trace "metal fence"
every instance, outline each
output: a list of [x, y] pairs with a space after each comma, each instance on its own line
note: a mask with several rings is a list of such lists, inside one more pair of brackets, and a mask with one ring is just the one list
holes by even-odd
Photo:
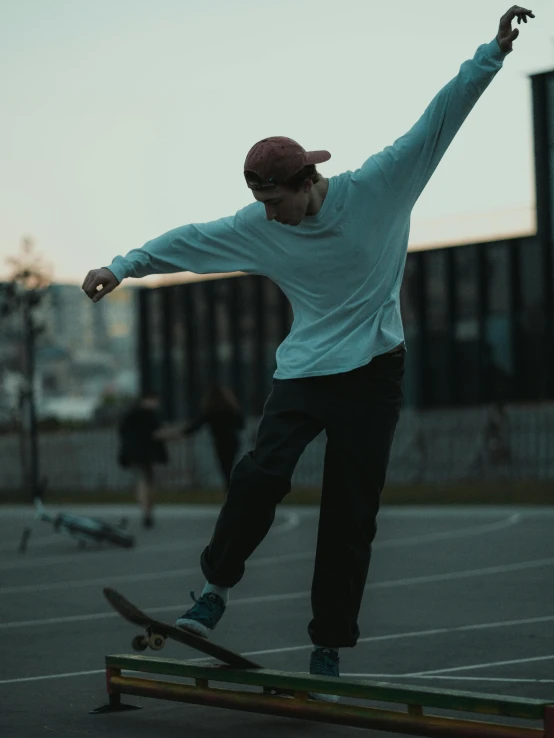
[[[491, 480], [503, 478], [517, 480], [554, 480], [554, 402], [534, 405], [514, 405], [503, 408], [483, 407], [464, 410], [403, 411], [394, 440], [387, 479], [391, 484], [444, 483], [468, 480]], [[50, 488], [62, 491], [124, 490], [134, 486], [133, 474], [119, 467], [117, 462], [118, 442], [116, 429], [110, 428], [43, 433], [39, 440], [41, 471], [48, 478]], [[203, 429], [196, 435], [168, 445], [170, 463], [158, 467], [157, 480], [161, 487], [179, 489], [218, 487], [222, 484], [209, 432]], [[323, 432], [304, 451], [293, 477], [293, 486], [316, 487], [321, 484], [326, 437]], [[0, 489], [15, 490], [22, 485], [18, 435], [0, 436]], [[253, 446], [258, 419], [251, 419], [244, 434], [241, 453]]]

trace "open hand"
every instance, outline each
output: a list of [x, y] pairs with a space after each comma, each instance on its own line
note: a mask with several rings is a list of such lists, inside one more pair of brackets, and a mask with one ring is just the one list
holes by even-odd
[[519, 35], [519, 30], [516, 28], [512, 30], [512, 22], [517, 16], [518, 24], [522, 22], [527, 23], [527, 17], [534, 18], [535, 16], [533, 12], [520, 6], [514, 5], [504, 14], [500, 20], [498, 36], [496, 37], [501, 50], [505, 53], [511, 52], [513, 42]]

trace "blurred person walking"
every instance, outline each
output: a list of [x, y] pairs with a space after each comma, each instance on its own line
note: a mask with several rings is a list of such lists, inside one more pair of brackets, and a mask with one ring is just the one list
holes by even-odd
[[[330, 159], [329, 151], [307, 151], [288, 137], [270, 137], [255, 144], [246, 157], [243, 176], [256, 201], [226, 219], [179, 227], [112, 261], [111, 266], [89, 271], [82, 288], [95, 303], [111, 292], [124, 278], [189, 270], [201, 274], [239, 271], [267, 276], [279, 285], [291, 303], [294, 319], [290, 332], [277, 351], [277, 367], [253, 448], [238, 461], [211, 539], [200, 559], [206, 582], [202, 594], [176, 623], [208, 638], [226, 610], [230, 589], [243, 578], [246, 562], [270, 530], [277, 506], [289, 491], [293, 471], [307, 444], [324, 429], [327, 435], [322, 497], [312, 590], [312, 619], [307, 629], [314, 647], [310, 660], [310, 673], [339, 677], [339, 648], [355, 646], [360, 634], [358, 618], [369, 567], [379, 505], [401, 403], [405, 347], [400, 305], [400, 290], [407, 251], [412, 209], [464, 121], [500, 69], [520, 31], [511, 25], [534, 17], [532, 11], [514, 5], [500, 20], [497, 36], [462, 64], [458, 74], [440, 90], [415, 125], [390, 146], [368, 158], [359, 169], [324, 179], [315, 166]], [[212, 170], [212, 193], [219, 191], [213, 143], [206, 151]], [[509, 124], [509, 99], [498, 120]], [[296, 80], [306, 86], [306, 100], [310, 100], [309, 78]], [[287, 105], [277, 86], [275, 104]], [[338, 697], [313, 694], [315, 698], [335, 701]]]
[[167, 450], [163, 441], [155, 438], [155, 434], [161, 425], [159, 413], [160, 399], [156, 392], [146, 391], [121, 418], [118, 429], [120, 442], [118, 458], [119, 464], [124, 468], [133, 469], [136, 473], [136, 498], [142, 513], [142, 523], [145, 528], [151, 528], [154, 524], [154, 518], [153, 514], [155, 490], [154, 475], [154, 464], [166, 464], [168, 460]]
[[214, 449], [219, 465], [224, 484], [225, 492], [230, 484], [231, 474], [240, 446], [240, 433], [245, 424], [245, 420], [236, 397], [230, 389], [219, 385], [212, 385], [204, 392], [199, 415], [189, 424], [181, 424], [173, 425], [167, 429], [163, 428], [155, 433], [155, 437], [161, 440], [174, 440], [183, 436], [190, 436], [196, 433], [204, 426], [208, 426], [212, 439]]

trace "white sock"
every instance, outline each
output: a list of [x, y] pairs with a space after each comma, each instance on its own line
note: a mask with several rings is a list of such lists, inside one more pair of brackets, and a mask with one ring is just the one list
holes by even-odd
[[339, 648], [324, 646], [313, 644], [313, 649], [314, 651], [317, 649], [323, 648], [332, 650], [339, 654]]
[[203, 590], [202, 594], [213, 593], [218, 594], [222, 599], [226, 606], [229, 599], [229, 588], [224, 587], [220, 587], [207, 582]]

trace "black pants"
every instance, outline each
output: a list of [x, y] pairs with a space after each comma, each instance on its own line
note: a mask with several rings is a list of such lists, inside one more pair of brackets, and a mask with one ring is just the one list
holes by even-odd
[[324, 429], [327, 435], [319, 526], [312, 590], [312, 619], [307, 629], [314, 644], [332, 647], [354, 646], [359, 636], [357, 621], [369, 567], [372, 542], [376, 533], [376, 521], [392, 443], [401, 405], [405, 349], [401, 348], [395, 352], [378, 356], [365, 366], [346, 373], [289, 380], [275, 380], [259, 426], [254, 449], [242, 457], [233, 470], [230, 485], [211, 540], [201, 556], [202, 571], [210, 583], [231, 588], [243, 577], [246, 561], [267, 534], [274, 519], [276, 506], [290, 490], [293, 471], [305, 447]]

